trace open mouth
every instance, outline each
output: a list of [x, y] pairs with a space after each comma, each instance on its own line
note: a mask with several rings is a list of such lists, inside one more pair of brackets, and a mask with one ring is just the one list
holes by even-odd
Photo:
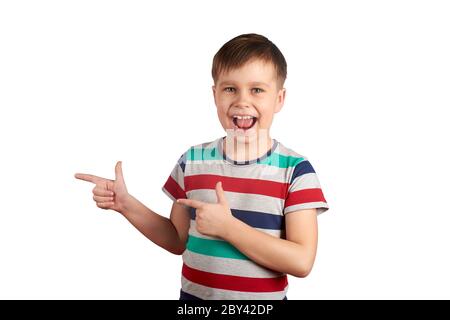
[[257, 120], [257, 118], [249, 115], [243, 116], [234, 115], [233, 118], [233, 122], [236, 127], [240, 129], [247, 130], [251, 129], [255, 124]]

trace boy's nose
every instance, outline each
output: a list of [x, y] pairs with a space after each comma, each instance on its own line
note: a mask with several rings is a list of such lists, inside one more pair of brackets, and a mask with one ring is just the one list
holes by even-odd
[[247, 107], [251, 105], [251, 100], [248, 94], [244, 93], [240, 93], [236, 95], [235, 106]]

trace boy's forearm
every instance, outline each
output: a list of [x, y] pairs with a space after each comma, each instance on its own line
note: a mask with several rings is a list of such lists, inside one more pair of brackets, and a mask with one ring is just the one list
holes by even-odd
[[184, 251], [185, 245], [181, 240], [176, 229], [171, 220], [154, 212], [132, 196], [130, 194], [123, 209], [120, 213], [137, 229], [150, 240], [159, 246], [174, 254], [180, 254]]
[[278, 238], [255, 229], [248, 225], [237, 219], [233, 218], [232, 224], [228, 229], [228, 231], [224, 239], [253, 261], [261, 265], [270, 269], [299, 277], [305, 277], [310, 271], [314, 262], [315, 254], [303, 246], [297, 243], [283, 239]]

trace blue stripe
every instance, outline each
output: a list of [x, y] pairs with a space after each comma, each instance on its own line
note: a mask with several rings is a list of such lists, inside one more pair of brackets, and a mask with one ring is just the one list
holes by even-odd
[[[185, 292], [181, 289], [180, 291], [180, 295], [179, 300], [198, 300], [204, 300], [195, 296]], [[288, 300], [286, 295], [283, 299], [284, 300]]]
[[[240, 220], [250, 226], [257, 228], [263, 229], [280, 230], [284, 230], [285, 225], [284, 216], [275, 215], [262, 212], [250, 211], [245, 210], [231, 209], [232, 215], [236, 218]], [[192, 220], [195, 220], [196, 215], [195, 212], [196, 209], [190, 207], [190, 215]]]
[[185, 292], [182, 290], [180, 290], [180, 295], [179, 300], [202, 300], [202, 299], [190, 294]]
[[311, 173], [315, 173], [315, 171], [309, 161], [305, 160], [296, 165], [290, 181], [291, 185], [295, 179], [300, 176], [304, 174]]
[[183, 173], [185, 172], [186, 160], [186, 153], [185, 153], [179, 158], [178, 163], [179, 164], [181, 168]]

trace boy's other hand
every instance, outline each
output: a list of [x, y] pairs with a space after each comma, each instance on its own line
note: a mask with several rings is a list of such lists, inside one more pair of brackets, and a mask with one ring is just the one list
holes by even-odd
[[115, 167], [115, 180], [108, 179], [89, 174], [79, 173], [75, 173], [75, 178], [96, 184], [92, 191], [93, 193], [93, 199], [98, 207], [102, 209], [111, 209], [121, 213], [124, 210], [126, 202], [129, 196], [122, 173], [122, 165], [121, 161], [118, 161]]
[[196, 209], [196, 227], [199, 232], [206, 235], [219, 237], [225, 239], [229, 227], [234, 218], [229, 207], [221, 182], [218, 182], [215, 187], [217, 199], [217, 203], [208, 203], [196, 200], [188, 199], [178, 199], [177, 202], [191, 207]]

